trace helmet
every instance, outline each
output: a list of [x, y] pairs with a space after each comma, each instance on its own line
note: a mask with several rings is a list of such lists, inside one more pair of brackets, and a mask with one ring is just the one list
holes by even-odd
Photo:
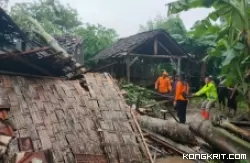
[[169, 74], [165, 71], [163, 71], [162, 75], [167, 75]]

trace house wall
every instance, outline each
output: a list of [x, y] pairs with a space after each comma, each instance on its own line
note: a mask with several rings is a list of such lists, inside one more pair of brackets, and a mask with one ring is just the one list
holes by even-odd
[[[8, 119], [12, 122], [12, 128], [17, 128], [14, 132], [15, 137], [10, 142], [8, 150], [8, 159], [13, 158], [14, 154], [22, 151], [29, 152], [41, 151], [49, 149], [53, 152], [53, 158], [55, 163], [66, 162], [75, 163], [75, 154], [91, 154], [102, 155], [111, 162], [117, 162], [122, 159], [124, 162], [129, 163], [135, 160], [143, 162], [143, 153], [144, 149], [136, 142], [141, 138], [134, 134], [138, 132], [131, 118], [129, 110], [122, 96], [118, 87], [113, 81], [108, 74], [85, 74], [85, 81], [82, 88], [79, 81], [69, 81], [58, 79], [30, 78], [24, 77], [0, 75], [0, 101], [4, 106], [2, 109], [9, 105]], [[30, 138], [31, 144], [20, 143], [19, 138]], [[21, 150], [20, 144], [24, 146]]]

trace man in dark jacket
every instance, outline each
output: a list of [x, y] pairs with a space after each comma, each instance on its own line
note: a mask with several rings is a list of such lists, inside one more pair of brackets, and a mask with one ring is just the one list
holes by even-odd
[[228, 90], [228, 104], [227, 104], [229, 111], [229, 115], [232, 109], [234, 115], [236, 115], [237, 107], [237, 99], [236, 99], [239, 93], [238, 92], [236, 87], [229, 87]]
[[226, 105], [226, 99], [228, 95], [228, 90], [224, 83], [222, 79], [220, 79], [220, 82], [217, 90], [218, 92], [219, 107], [219, 108], [224, 110]]

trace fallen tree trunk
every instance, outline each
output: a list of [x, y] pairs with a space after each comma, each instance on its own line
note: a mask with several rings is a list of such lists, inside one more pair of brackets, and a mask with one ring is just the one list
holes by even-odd
[[250, 132], [247, 131], [236, 126], [228, 121], [222, 121], [220, 124], [220, 126], [231, 131], [232, 132], [236, 134], [244, 140], [248, 141], [249, 143], [250, 141]]
[[250, 121], [230, 121], [230, 123], [231, 123], [238, 126], [238, 125], [241, 126], [250, 126]]
[[177, 142], [179, 142], [185, 144], [195, 145], [198, 144], [196, 139], [194, 135], [189, 129], [188, 125], [177, 123], [173, 121], [168, 121], [160, 119], [150, 117], [146, 116], [139, 116], [138, 119], [139, 122], [142, 127], [149, 130], [159, 134], [165, 137], [167, 137]]
[[247, 142], [231, 134], [225, 130], [221, 128], [213, 126], [211, 122], [207, 120], [203, 121], [194, 121], [189, 124], [190, 128], [191, 131], [202, 138], [208, 143], [215, 148], [226, 154], [246, 154], [247, 161], [248, 160], [250, 160], [250, 143]]
[[173, 150], [179, 154], [181, 155], [184, 154], [191, 153], [195, 153], [197, 152], [192, 149], [188, 147], [181, 144], [175, 142], [169, 139], [155, 133], [146, 129], [143, 129], [144, 132], [148, 134], [147, 136], [154, 141], [166, 147], [167, 148], [169, 148]]
[[48, 34], [40, 24], [38, 21], [33, 18], [29, 16], [27, 16], [27, 20], [28, 20], [33, 24], [36, 29], [34, 30], [33, 31], [40, 35], [56, 52], [62, 52], [62, 54], [64, 57], [68, 57], [69, 56], [67, 52], [62, 48], [60, 46], [56, 40], [49, 34]]

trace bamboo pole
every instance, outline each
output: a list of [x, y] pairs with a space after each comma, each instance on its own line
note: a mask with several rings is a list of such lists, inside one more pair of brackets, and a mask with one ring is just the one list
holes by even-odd
[[150, 163], [154, 163], [153, 159], [151, 155], [148, 147], [146, 142], [142, 133], [142, 131], [139, 124], [138, 123], [135, 116], [133, 111], [131, 107], [130, 110], [130, 111], [133, 119], [135, 123], [137, 128], [139, 131], [141, 137], [146, 150], [148, 157], [149, 157]]

